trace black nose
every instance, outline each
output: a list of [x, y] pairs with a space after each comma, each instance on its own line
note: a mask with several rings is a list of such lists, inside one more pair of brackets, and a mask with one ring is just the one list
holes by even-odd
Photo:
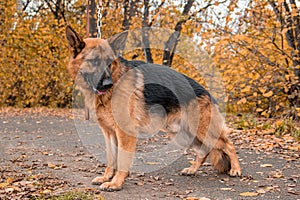
[[108, 88], [112, 87], [113, 83], [111, 78], [108, 78], [104, 79], [102, 85], [104, 86], [102, 87], [107, 87]]
[[106, 78], [101, 81], [100, 82], [100, 83], [97, 87], [98, 90], [103, 91], [110, 89], [113, 85], [113, 81], [112, 81], [111, 77], [107, 78]]

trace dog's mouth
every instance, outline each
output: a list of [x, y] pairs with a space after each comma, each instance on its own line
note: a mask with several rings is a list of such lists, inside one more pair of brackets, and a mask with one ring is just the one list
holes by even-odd
[[105, 94], [107, 90], [100, 90], [93, 87], [93, 90], [96, 95], [101, 95]]
[[92, 84], [91, 78], [89, 76], [85, 75], [83, 75], [83, 77], [90, 89], [97, 95], [104, 95], [107, 91], [108, 90], [111, 88], [113, 84], [112, 83], [108, 85], [102, 86], [102, 87], [98, 85], [99, 86], [95, 87], [94, 84]]

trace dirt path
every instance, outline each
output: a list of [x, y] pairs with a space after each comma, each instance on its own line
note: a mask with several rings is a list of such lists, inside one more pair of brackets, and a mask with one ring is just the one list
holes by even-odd
[[[90, 136], [83, 137], [78, 135], [73, 120], [67, 115], [45, 114], [23, 114], [19, 116], [16, 112], [13, 116], [0, 112], [0, 199], [24, 199], [43, 194], [57, 194], [66, 191], [81, 188], [85, 191], [97, 193], [107, 199], [183, 199], [189, 197], [217, 199], [300, 199], [300, 167], [299, 152], [295, 151], [277, 148], [265, 152], [244, 148], [245, 144], [240, 141], [241, 133], [237, 133], [231, 137], [236, 140], [238, 153], [243, 171], [243, 178], [232, 178], [226, 175], [219, 174], [211, 168], [208, 163], [200, 169], [196, 176], [189, 177], [178, 175], [181, 169], [188, 166], [192, 157], [191, 153], [182, 151], [175, 151], [179, 158], [164, 168], [148, 173], [133, 173], [126, 182], [122, 191], [109, 193], [99, 191], [97, 186], [90, 185], [92, 178], [103, 172], [104, 164], [97, 161], [96, 156], [97, 146], [91, 149], [89, 145], [82, 145], [80, 138], [84, 140]], [[154, 167], [158, 163], [152, 162], [149, 167]], [[104, 147], [100, 146], [99, 151]], [[163, 142], [158, 140], [154, 142]]]

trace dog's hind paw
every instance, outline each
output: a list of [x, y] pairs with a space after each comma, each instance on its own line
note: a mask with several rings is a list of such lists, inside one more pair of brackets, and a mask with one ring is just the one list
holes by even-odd
[[183, 175], [188, 176], [195, 175], [197, 171], [198, 170], [193, 167], [188, 167], [190, 168], [184, 168], [181, 172], [180, 174]]
[[118, 191], [122, 189], [122, 185], [120, 185], [114, 182], [106, 182], [100, 185], [100, 189], [103, 191], [113, 192], [114, 191]]
[[233, 177], [240, 176], [242, 175], [241, 169], [239, 168], [237, 169], [232, 169], [229, 171], [229, 175]]

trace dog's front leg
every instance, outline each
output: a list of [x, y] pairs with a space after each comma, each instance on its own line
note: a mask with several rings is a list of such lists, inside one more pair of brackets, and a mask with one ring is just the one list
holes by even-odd
[[97, 185], [99, 185], [105, 182], [107, 182], [111, 180], [111, 179], [114, 175], [115, 171], [117, 168], [117, 150], [118, 152], [117, 143], [117, 139], [115, 133], [111, 132], [112, 133], [109, 133], [103, 130], [103, 133], [105, 138], [106, 148], [107, 166], [106, 168], [103, 176], [99, 176], [95, 178], [92, 180], [92, 184]]
[[122, 189], [122, 186], [126, 178], [129, 174], [130, 167], [131, 167], [135, 151], [137, 138], [136, 133], [132, 134], [128, 134], [123, 131], [119, 128], [118, 127], [116, 131], [117, 137], [118, 146], [117, 165], [117, 171], [111, 182], [107, 182], [103, 183], [100, 187], [102, 190], [109, 191], [113, 191]]

